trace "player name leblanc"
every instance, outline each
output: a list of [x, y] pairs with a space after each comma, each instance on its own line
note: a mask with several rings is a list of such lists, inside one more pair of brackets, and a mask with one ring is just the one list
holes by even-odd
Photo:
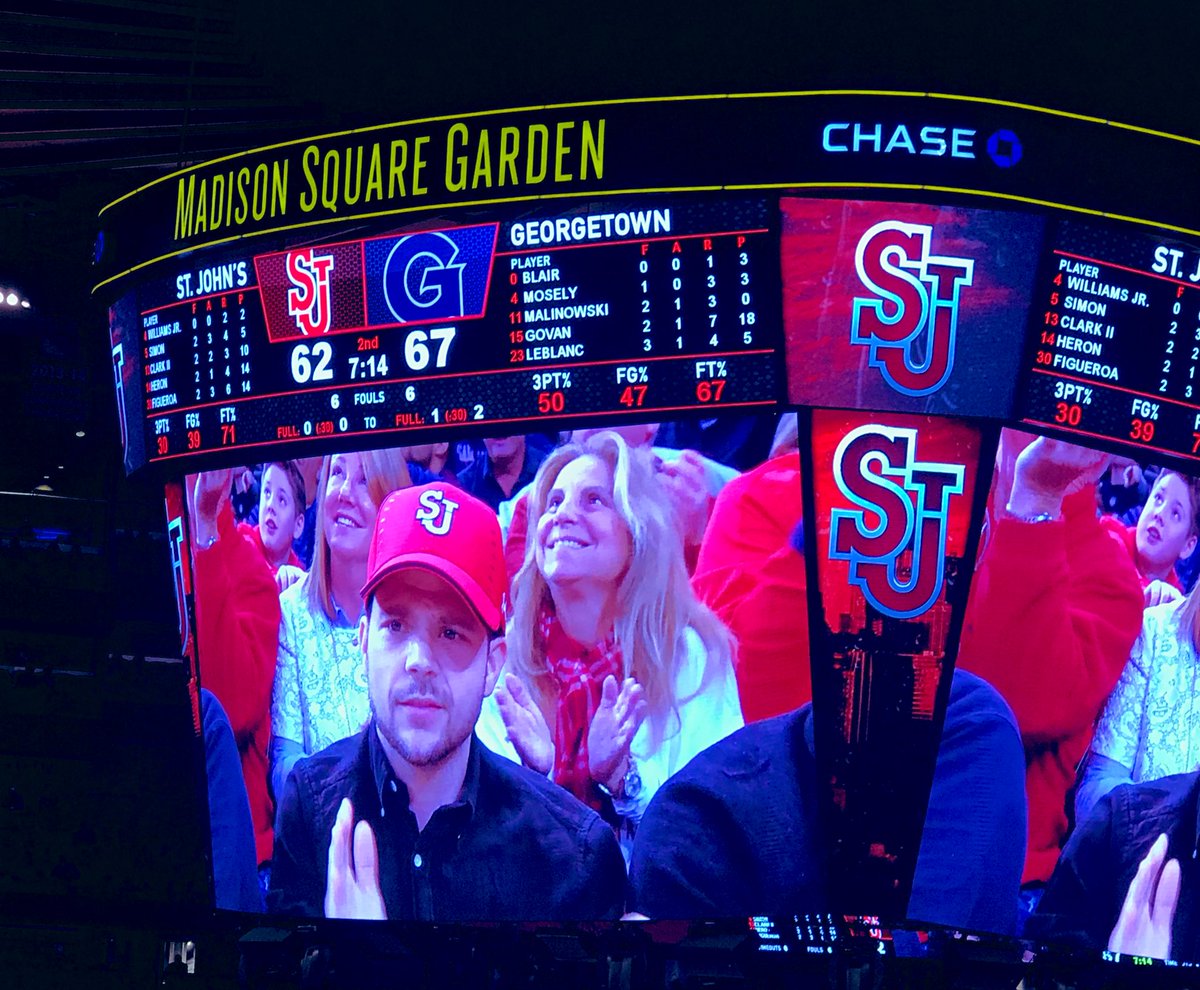
[[581, 342], [572, 344], [552, 345], [525, 348], [525, 361], [530, 362], [549, 361], [567, 358], [574, 359], [582, 359], [584, 355], [584, 346]]

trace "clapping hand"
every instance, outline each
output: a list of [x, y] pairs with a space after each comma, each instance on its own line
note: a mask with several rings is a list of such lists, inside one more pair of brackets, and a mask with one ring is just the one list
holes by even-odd
[[1116, 924], [1111, 933], [1108, 945], [1109, 951], [1164, 959], [1169, 958], [1171, 949], [1171, 930], [1180, 894], [1181, 874], [1179, 861], [1175, 858], [1165, 862], [1168, 848], [1167, 835], [1161, 834], [1141, 863], [1129, 887]]
[[600, 704], [592, 718], [588, 736], [589, 771], [593, 780], [605, 786], [613, 793], [619, 794], [622, 780], [628, 765], [630, 745], [646, 714], [646, 706], [641, 685], [633, 678], [626, 678], [618, 691], [616, 678], [610, 674], [604, 679]]
[[524, 765], [542, 775], [548, 774], [554, 763], [554, 745], [549, 728], [536, 701], [520, 678], [514, 674], [507, 673], [495, 689], [496, 702], [508, 736]]
[[386, 911], [380, 886], [376, 840], [370, 825], [364, 820], [354, 826], [352, 805], [349, 799], [343, 799], [331, 831], [324, 910], [326, 918], [348, 918], [370, 920], [386, 920]]
[[663, 463], [658, 476], [667, 493], [675, 514], [677, 523], [685, 546], [698, 546], [703, 538], [709, 515], [709, 497], [705, 479], [704, 463], [698, 453], [685, 449], [676, 460]]

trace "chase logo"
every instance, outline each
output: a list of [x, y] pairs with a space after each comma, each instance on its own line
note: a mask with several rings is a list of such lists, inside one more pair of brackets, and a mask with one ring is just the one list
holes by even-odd
[[368, 288], [368, 316], [370, 324], [445, 321], [481, 316], [484, 311], [498, 225], [492, 224], [416, 233], [367, 241], [365, 247]]
[[1006, 129], [1001, 129], [992, 134], [988, 139], [986, 147], [988, 155], [995, 164], [1002, 168], [1008, 168], [1014, 166], [1022, 159], [1023, 149], [1019, 138], [1013, 131]]
[[850, 562], [849, 581], [861, 589], [867, 601], [885, 615], [906, 619], [922, 614], [938, 599], [943, 587], [950, 498], [963, 493], [963, 465], [919, 461], [916, 455], [917, 433], [914, 429], [871, 424], [852, 429], [839, 443], [833, 461], [834, 480], [842, 495], [857, 508], [832, 510], [828, 557]]
[[953, 369], [961, 288], [972, 285], [974, 260], [937, 255], [932, 252], [933, 227], [896, 221], [883, 221], [869, 228], [858, 241], [854, 262], [860, 282], [870, 295], [854, 298], [850, 337], [851, 343], [868, 348], [870, 366], [878, 368], [885, 381], [895, 390], [910, 397], [928, 395], [943, 387]]

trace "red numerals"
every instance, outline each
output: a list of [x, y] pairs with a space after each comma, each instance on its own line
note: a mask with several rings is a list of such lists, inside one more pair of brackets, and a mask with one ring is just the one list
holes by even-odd
[[164, 435], [160, 435], [157, 439], [156, 444], [157, 455], [162, 456], [167, 454], [169, 450], [169, 444], [168, 437]]
[[236, 443], [236, 424], [230, 423], [225, 423], [221, 425], [221, 442], [223, 446], [232, 445]]
[[725, 379], [714, 379], [710, 381], [701, 381], [697, 383], [696, 390], [697, 399], [702, 403], [717, 402], [721, 400], [726, 381]]
[[1151, 420], [1132, 419], [1131, 424], [1131, 430], [1130, 435], [1131, 439], [1145, 443], [1149, 443], [1153, 439], [1155, 431], [1155, 423]]
[[559, 413], [563, 412], [565, 405], [565, 397], [563, 391], [555, 391], [551, 392], [543, 391], [538, 394], [537, 401], [538, 414]]
[[1081, 407], [1076, 404], [1069, 404], [1065, 402], [1057, 402], [1054, 419], [1056, 423], [1072, 426], [1078, 426], [1081, 420], [1082, 412]]
[[623, 390], [619, 399], [619, 403], [629, 408], [640, 407], [643, 405], [648, 386], [646, 385], [629, 385]]
[[187, 449], [190, 451], [197, 450], [201, 445], [201, 437], [199, 429], [187, 430]]

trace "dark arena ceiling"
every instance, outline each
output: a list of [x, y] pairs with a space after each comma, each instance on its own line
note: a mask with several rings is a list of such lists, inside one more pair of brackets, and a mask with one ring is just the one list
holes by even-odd
[[[9, 0], [0, 11], [0, 378], [0, 491], [26, 493], [45, 483], [57, 497], [157, 503], [158, 494], [122, 480], [105, 352], [105, 314], [88, 296], [97, 210], [111, 199], [173, 168], [229, 152], [339, 127], [438, 113], [625, 96], [850, 88], [949, 92], [1034, 103], [1189, 135], [1200, 135], [1196, 47], [1200, 18], [1191, 5], [1042, 4], [970, 5], [908, 11], [904, 5], [772, 3], [608, 4], [591, 11], [545, 2], [511, 5], [320, 4], [312, 0]], [[2, 303], [10, 291], [31, 303], [27, 309]]]

